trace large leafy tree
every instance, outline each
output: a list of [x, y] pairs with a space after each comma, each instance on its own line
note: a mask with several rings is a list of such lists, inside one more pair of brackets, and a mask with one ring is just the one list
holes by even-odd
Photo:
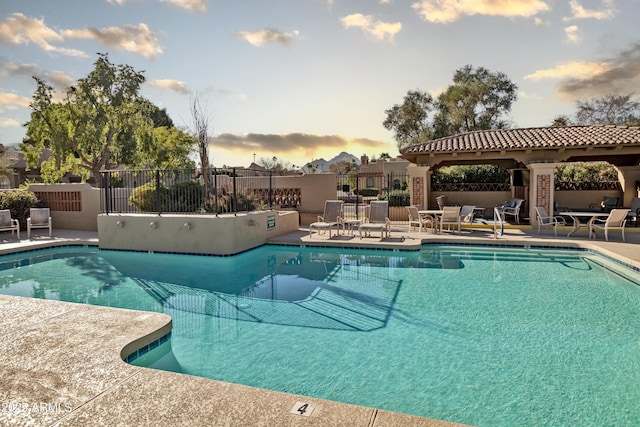
[[632, 99], [632, 94], [627, 95], [609, 94], [598, 98], [593, 98], [588, 100], [576, 101], [576, 112], [574, 117], [570, 117], [566, 115], [559, 115], [554, 118], [552, 124], [554, 126], [583, 125], [617, 125], [640, 126], [640, 101]]
[[[107, 54], [99, 54], [93, 70], [84, 78], [78, 80], [76, 85], [68, 89], [62, 101], [55, 101], [53, 88], [40, 78], [34, 77], [37, 85], [30, 106], [32, 110], [31, 119], [27, 124], [26, 136], [21, 147], [26, 153], [28, 164], [32, 166], [37, 165], [43, 149], [49, 149], [53, 155], [41, 164], [41, 173], [44, 182], [59, 182], [67, 172], [79, 173], [85, 178], [92, 174], [100, 186], [100, 171], [121, 164], [128, 166], [182, 166], [189, 163], [188, 152], [194, 141], [176, 129], [167, 114], [139, 95], [140, 87], [145, 80], [144, 75], [127, 65], [115, 65], [110, 62]], [[164, 137], [171, 137], [172, 144]], [[157, 130], [166, 127], [166, 132]]]
[[510, 111], [513, 103], [517, 98], [517, 86], [503, 73], [490, 71], [482, 66], [476, 69], [468, 65], [456, 71], [453, 77], [453, 83], [436, 98], [427, 93], [418, 91], [409, 91], [402, 102], [385, 111], [387, 117], [383, 123], [386, 128], [393, 131], [399, 149], [426, 140], [476, 130], [508, 128], [510, 124], [505, 117]]

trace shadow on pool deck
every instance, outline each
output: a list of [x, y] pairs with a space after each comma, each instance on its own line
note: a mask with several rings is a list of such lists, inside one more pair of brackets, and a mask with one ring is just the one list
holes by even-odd
[[[16, 297], [0, 296], [0, 337], [0, 376], [5, 379], [0, 383], [0, 425], [54, 425], [67, 426], [86, 425], [105, 426], [180, 425], [307, 426], [450, 426], [455, 424], [364, 407], [277, 392], [129, 365], [122, 360], [123, 348], [136, 349], [156, 340], [171, 329], [171, 320], [167, 315], [62, 302]], [[332, 240], [315, 234], [310, 238], [306, 229], [271, 239], [271, 243], [294, 245], [375, 247], [412, 250], [429, 243], [579, 247], [596, 250], [640, 268], [640, 232], [627, 232], [627, 243], [621, 243], [619, 233], [614, 233], [610, 242], [588, 239], [583, 231], [573, 238], [553, 237], [553, 232], [539, 235], [529, 229], [507, 229], [505, 235], [494, 239], [492, 229], [456, 234], [433, 234], [409, 232], [407, 226], [393, 226], [390, 239], [364, 238], [346, 235]], [[98, 245], [97, 233], [54, 230], [54, 237], [20, 241], [0, 240], [0, 253], [66, 244]], [[316, 405], [310, 416], [297, 415], [295, 409], [306, 403]]]

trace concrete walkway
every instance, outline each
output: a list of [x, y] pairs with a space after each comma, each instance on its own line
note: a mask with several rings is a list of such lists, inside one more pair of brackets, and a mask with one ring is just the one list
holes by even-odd
[[[288, 394], [129, 365], [121, 359], [132, 351], [156, 341], [172, 329], [168, 315], [27, 298], [0, 296], [0, 421], [0, 425], [71, 426], [156, 426], [161, 425], [214, 426], [451, 426], [455, 424], [308, 397]], [[329, 239], [315, 234], [310, 238], [307, 229], [272, 239], [273, 243], [295, 245], [386, 247], [398, 249], [418, 249], [422, 243], [464, 243], [508, 245], [582, 247], [599, 251], [640, 269], [640, 232], [628, 232], [627, 243], [621, 243], [619, 233], [615, 233], [611, 242], [588, 240], [584, 234], [573, 238], [554, 238], [552, 232], [540, 236], [528, 230], [508, 229], [505, 235], [494, 239], [492, 230], [437, 235], [408, 231], [408, 226], [396, 226], [387, 240], [344, 235]], [[43, 237], [17, 242], [0, 240], [0, 254], [63, 244], [98, 245], [97, 233], [55, 230], [54, 238]], [[306, 403], [316, 406], [310, 416], [296, 414], [295, 409]]]

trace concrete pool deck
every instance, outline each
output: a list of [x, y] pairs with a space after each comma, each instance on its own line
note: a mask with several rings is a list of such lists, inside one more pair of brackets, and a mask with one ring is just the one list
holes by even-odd
[[[153, 342], [166, 334], [171, 329], [171, 319], [168, 315], [63, 302], [0, 295], [0, 425], [111, 426], [183, 425], [282, 426], [451, 426], [456, 424], [381, 410], [272, 391], [129, 365], [122, 360], [129, 352]], [[409, 232], [407, 226], [392, 227], [391, 238], [381, 242], [376, 238], [342, 235], [330, 239], [314, 234], [312, 238], [305, 229], [273, 239], [273, 243], [295, 245], [382, 247], [397, 249], [417, 249], [424, 243], [582, 247], [599, 251], [640, 269], [640, 232], [628, 232], [626, 244], [621, 242], [619, 233], [614, 233], [609, 242], [588, 239], [585, 232], [578, 233], [576, 237], [566, 238], [566, 231], [556, 238], [551, 233], [539, 235], [529, 229], [507, 229], [505, 235], [493, 240], [493, 230], [480, 230], [472, 232], [436, 234]], [[54, 237], [20, 241], [0, 240], [0, 254], [65, 244], [98, 245], [98, 233], [54, 230]], [[305, 402], [316, 406], [309, 416], [292, 413]]]

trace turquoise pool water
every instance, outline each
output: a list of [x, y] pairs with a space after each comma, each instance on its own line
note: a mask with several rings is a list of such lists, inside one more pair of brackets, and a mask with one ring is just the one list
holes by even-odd
[[420, 251], [406, 252], [267, 246], [232, 257], [209, 257], [106, 251], [90, 248], [60, 248], [0, 257], [0, 293], [169, 313], [174, 319], [170, 354], [153, 351], [133, 363], [155, 363], [151, 366], [210, 378], [480, 426], [547, 425], [640, 425], [640, 274], [591, 253], [561, 250], [426, 246]]

